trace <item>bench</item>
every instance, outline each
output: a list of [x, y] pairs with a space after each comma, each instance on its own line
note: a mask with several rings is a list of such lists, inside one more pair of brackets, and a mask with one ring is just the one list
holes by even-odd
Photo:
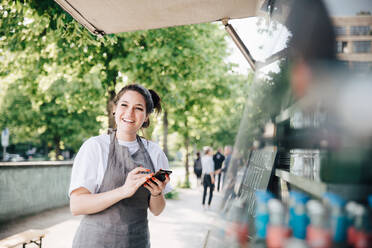
[[42, 244], [42, 240], [45, 236], [45, 231], [41, 230], [30, 229], [21, 233], [13, 235], [0, 241], [0, 248], [7, 248], [16, 247], [20, 245], [24, 248], [25, 248], [27, 244], [35, 243], [37, 246], [41, 248]]

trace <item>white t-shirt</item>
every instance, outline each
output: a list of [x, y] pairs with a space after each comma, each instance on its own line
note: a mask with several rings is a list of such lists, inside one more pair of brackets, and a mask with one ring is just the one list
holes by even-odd
[[[69, 189], [69, 196], [72, 191], [78, 188], [83, 187], [90, 191], [92, 193], [97, 193], [102, 183], [105, 172], [107, 167], [110, 141], [110, 137], [107, 133], [99, 136], [92, 137], [85, 141], [81, 147], [74, 160], [71, 176], [70, 188]], [[149, 154], [154, 166], [155, 172], [161, 169], [169, 169], [168, 159], [158, 144], [148, 140], [141, 138], [145, 148]], [[138, 141], [126, 142], [118, 140], [119, 145], [127, 146], [131, 154], [135, 153], [139, 148]], [[163, 191], [164, 195], [172, 190], [172, 189], [169, 183], [168, 183]]]
[[213, 173], [215, 169], [214, 164], [213, 157], [208, 155], [203, 155], [201, 159], [202, 169], [202, 173], [204, 174], [208, 174]]

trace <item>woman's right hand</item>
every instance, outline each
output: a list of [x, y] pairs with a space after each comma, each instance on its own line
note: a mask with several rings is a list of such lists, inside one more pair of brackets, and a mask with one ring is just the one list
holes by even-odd
[[215, 180], [214, 175], [211, 175], [211, 183], [214, 184], [215, 182]]
[[137, 167], [128, 173], [126, 180], [124, 184], [121, 188], [123, 193], [123, 196], [126, 198], [133, 196], [136, 191], [137, 191], [139, 187], [145, 183], [147, 179], [151, 178], [154, 174], [155, 173], [145, 174], [141, 173], [144, 172], [148, 172], [151, 170], [141, 167]]

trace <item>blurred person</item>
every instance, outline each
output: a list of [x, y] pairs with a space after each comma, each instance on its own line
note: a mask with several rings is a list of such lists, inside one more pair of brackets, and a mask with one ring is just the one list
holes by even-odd
[[323, 1], [317, 0], [299, 0], [293, 2], [293, 6], [287, 20], [287, 25], [286, 25], [292, 34], [289, 44], [290, 79], [290, 82], [294, 96], [297, 100], [308, 94], [312, 82], [314, 82], [314, 67], [320, 62], [334, 62], [336, 59], [335, 45], [336, 41], [333, 25]]
[[306, 100], [301, 103], [304, 110], [310, 112], [318, 103], [326, 114], [325, 127], [327, 135], [323, 138], [323, 143], [330, 155], [325, 156], [329, 159], [320, 168], [320, 176], [323, 181], [334, 183], [356, 183], [361, 184], [370, 182], [372, 171], [368, 166], [372, 159], [370, 138], [372, 137], [371, 98], [371, 76], [367, 73], [351, 70], [348, 64], [337, 61], [336, 52], [336, 38], [333, 25], [323, 1], [301, 0], [294, 2], [294, 5], [288, 17], [288, 29], [292, 32], [292, 37], [289, 43], [290, 81], [294, 96], [298, 99], [307, 96]]
[[113, 112], [117, 129], [114, 129], [112, 133], [93, 137], [87, 140], [81, 147], [74, 161], [69, 192], [70, 196], [70, 208], [73, 215], [85, 215], [75, 235], [72, 247], [121, 247], [141, 247], [145, 248], [150, 247], [149, 232], [147, 214], [147, 209], [157, 216], [164, 210], [166, 203], [163, 193], [170, 192], [169, 177], [163, 182], [153, 177], [154, 172], [160, 169], [169, 169], [167, 158], [159, 146], [155, 143], [138, 136], [138, 131], [150, 125], [149, 116], [154, 110], [161, 112], [160, 98], [155, 91], [149, 90], [137, 84], [124, 86], [115, 97]]
[[223, 175], [222, 180], [223, 178], [222, 188], [224, 187], [226, 178], [226, 174], [229, 167], [229, 164], [231, 160], [232, 154], [232, 147], [230, 146], [225, 146], [224, 148], [224, 152], [225, 158], [223, 167], [221, 169], [221, 173], [223, 173]]
[[213, 160], [213, 151], [210, 147], [206, 147], [205, 149], [204, 147], [204, 154], [201, 159], [202, 168], [203, 180], [203, 185], [204, 189], [203, 192], [202, 205], [204, 209], [205, 207], [205, 201], [208, 187], [209, 189], [208, 209], [210, 207], [213, 196], [213, 193], [215, 180], [214, 176], [215, 172], [215, 166]]
[[213, 155], [213, 159], [215, 167], [215, 173], [217, 176], [217, 190], [218, 192], [220, 188], [221, 176], [221, 172], [222, 164], [225, 159], [225, 156], [221, 153], [222, 149], [220, 148], [218, 148], [216, 153]]
[[194, 161], [194, 172], [197, 178], [197, 186], [199, 186], [201, 182], [202, 168], [200, 152], [197, 152], [196, 155], [196, 159]]

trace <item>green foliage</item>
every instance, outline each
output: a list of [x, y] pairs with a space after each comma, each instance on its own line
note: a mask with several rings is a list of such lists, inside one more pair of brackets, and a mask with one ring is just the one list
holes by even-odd
[[[8, 126], [12, 135], [12, 143], [27, 142], [42, 143], [55, 148], [58, 154], [65, 144], [70, 149], [77, 150], [83, 140], [90, 135], [97, 134], [101, 124], [96, 121], [96, 117], [103, 114], [102, 101], [103, 90], [100, 81], [100, 65], [85, 63], [88, 59], [85, 52], [80, 52], [84, 44], [82, 40], [91, 39], [91, 35], [82, 30], [80, 38], [84, 38], [75, 46], [61, 35], [62, 30], [68, 30], [69, 25], [77, 24], [53, 3], [49, 4], [24, 3], [16, 1], [3, 1], [1, 5], [0, 15], [4, 18], [0, 19], [0, 42], [2, 54], [0, 73], [1, 84], [0, 127]], [[39, 6], [33, 9], [32, 6]]]
[[164, 195], [165, 199], [169, 199], [178, 200], [179, 198], [179, 192], [175, 189], [171, 191]]
[[[169, 132], [176, 132], [184, 139], [179, 141], [180, 145], [188, 147], [191, 143], [200, 147], [207, 144], [232, 144], [242, 112], [247, 86], [252, 79], [230, 73], [231, 65], [225, 63], [227, 48], [224, 31], [215, 24], [201, 24], [119, 34], [99, 38], [94, 36], [74, 20], [55, 3], [32, 0], [28, 1], [15, 1], [5, 0], [0, 3], [0, 65], [0, 128], [8, 126], [14, 138], [13, 142], [37, 141], [57, 150], [67, 147], [76, 151], [84, 139], [97, 134], [103, 123], [96, 120], [105, 115], [111, 116], [110, 108], [105, 109], [112, 99], [112, 93], [119, 82], [137, 82], [155, 90], [161, 95], [165, 109], [169, 114]], [[152, 130], [147, 130], [146, 136], [151, 137]]]

